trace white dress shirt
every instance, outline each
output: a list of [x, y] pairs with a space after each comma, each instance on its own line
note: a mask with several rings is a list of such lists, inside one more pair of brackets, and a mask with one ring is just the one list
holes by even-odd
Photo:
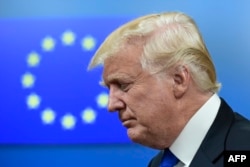
[[174, 167], [188, 167], [194, 157], [204, 138], [212, 124], [218, 112], [220, 105], [221, 101], [218, 95], [214, 94], [192, 117], [186, 125], [172, 145], [170, 147], [171, 152], [181, 161]]

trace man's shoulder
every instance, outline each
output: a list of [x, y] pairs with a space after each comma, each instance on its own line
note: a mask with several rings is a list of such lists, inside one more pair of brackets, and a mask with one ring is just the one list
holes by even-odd
[[227, 137], [226, 148], [229, 150], [250, 150], [250, 120], [237, 113], [234, 113], [234, 120], [231, 127]]
[[234, 119], [231, 129], [231, 133], [238, 134], [242, 134], [243, 136], [250, 137], [250, 120], [243, 116], [238, 113], [235, 112], [234, 115]]

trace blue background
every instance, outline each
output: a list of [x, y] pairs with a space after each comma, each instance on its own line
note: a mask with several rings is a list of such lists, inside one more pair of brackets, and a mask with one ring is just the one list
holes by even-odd
[[[0, 14], [1, 20], [21, 20], [19, 21], [36, 20], [85, 19], [87, 18], [120, 19], [134, 18], [149, 13], [168, 11], [181, 11], [187, 13], [195, 19], [203, 35], [205, 41], [215, 63], [218, 75], [218, 80], [223, 84], [220, 94], [232, 107], [235, 110], [250, 118], [249, 91], [250, 79], [249, 75], [250, 69], [250, 60], [249, 56], [250, 50], [250, 18], [250, 3], [246, 0], [239, 1], [233, 0], [212, 1], [187, 0], [173, 0], [137, 1], [114, 1], [110, 0], [102, 1], [93, 0], [84, 2], [80, 0], [74, 0], [70, 1], [62, 0], [45, 0], [41, 1], [23, 0], [0, 0]], [[122, 167], [129, 166], [146, 166], [149, 160], [157, 151], [134, 144], [130, 143], [96, 144], [78, 144], [30, 144], [2, 144], [0, 147], [0, 166], [7, 167], [28, 166], [26, 167], [53, 166], [58, 166], [62, 167], [71, 166], [75, 167], [80, 166], [108, 166], [113, 167], [118, 166]], [[97, 27], [101, 32], [106, 26], [105, 24], [99, 25], [92, 26]], [[1, 77], [1, 88], [5, 84], [5, 80]], [[110, 115], [110, 119], [114, 119], [115, 115]], [[1, 76], [4, 76], [1, 66]], [[18, 56], [14, 60], [19, 61]], [[113, 126], [120, 126], [118, 123]], [[1, 108], [0, 112], [3, 112]]]
[[[0, 54], [2, 55], [0, 59], [0, 77], [2, 81], [0, 89], [1, 92], [0, 97], [2, 99], [0, 117], [0, 143], [15, 144], [65, 144], [114, 143], [128, 143], [129, 141], [124, 129], [117, 118], [117, 114], [112, 115], [107, 111], [105, 106], [98, 105], [98, 100], [96, 100], [99, 94], [108, 94], [107, 90], [99, 85], [101, 78], [101, 67], [92, 71], [87, 71], [88, 64], [97, 47], [110, 32], [122, 22], [126, 21], [129, 19], [117, 18], [86, 18], [82, 19], [78, 18], [74, 19], [59, 18], [55, 19], [33, 19], [8, 19], [0, 20], [0, 47]], [[56, 114], [55, 119], [51, 124], [44, 124], [41, 118], [42, 113], [47, 108], [52, 108]], [[91, 109], [95, 111], [97, 116], [93, 123], [86, 123], [81, 117], [81, 112], [86, 109]], [[76, 123], [73, 129], [65, 129], [60, 120], [69, 113], [75, 117]], [[35, 84], [31, 87], [23, 88], [21, 80], [22, 76], [28, 72], [35, 76]], [[47, 51], [40, 46], [42, 41], [48, 34], [56, 41], [53, 50]], [[72, 45], [66, 45], [62, 42], [61, 37], [64, 32], [69, 30], [75, 33], [76, 38]], [[37, 94], [41, 99], [40, 103], [35, 109], [26, 104], [26, 98], [31, 94]], [[34, 67], [28, 65], [27, 58], [30, 52], [36, 52], [41, 59], [39, 65]], [[85, 37], [91, 35], [96, 41], [96, 46], [89, 50], [81, 46], [81, 42]], [[105, 25], [100, 32], [99, 25]]]

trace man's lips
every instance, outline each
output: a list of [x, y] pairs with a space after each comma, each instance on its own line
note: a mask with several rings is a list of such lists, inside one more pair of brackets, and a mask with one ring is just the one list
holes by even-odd
[[127, 128], [128, 128], [132, 127], [135, 123], [136, 119], [134, 118], [130, 118], [126, 119], [122, 119], [121, 121], [123, 126]]
[[135, 125], [137, 119], [133, 116], [134, 115], [129, 112], [121, 111], [119, 113], [119, 118], [121, 122], [124, 127], [129, 128]]

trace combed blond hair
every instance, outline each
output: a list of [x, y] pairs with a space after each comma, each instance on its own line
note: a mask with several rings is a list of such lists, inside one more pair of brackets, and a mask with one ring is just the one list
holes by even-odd
[[207, 49], [200, 33], [193, 19], [183, 13], [177, 12], [166, 12], [168, 13], [153, 14], [140, 17], [123, 25], [111, 33], [105, 40], [96, 52], [90, 63], [89, 68], [92, 68], [100, 64], [103, 64], [106, 58], [113, 56], [120, 50], [123, 49], [124, 45], [138, 44], [138, 40], [143, 46], [143, 51], [141, 57], [141, 64], [144, 69], [147, 70], [153, 74], [176, 65], [177, 63], [185, 65], [189, 67], [191, 73], [191, 77], [199, 88], [204, 91], [208, 91], [217, 92], [220, 87], [220, 83], [217, 82], [215, 68], [210, 55]]

